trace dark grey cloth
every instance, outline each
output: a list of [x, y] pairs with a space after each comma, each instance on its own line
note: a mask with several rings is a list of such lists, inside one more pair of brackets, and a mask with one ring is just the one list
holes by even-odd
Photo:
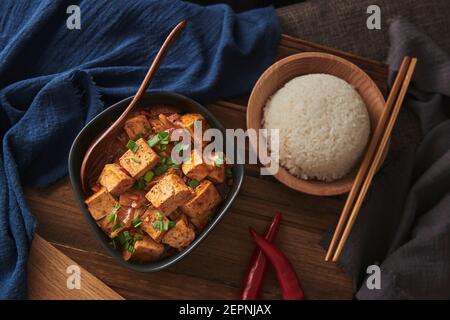
[[[310, 0], [301, 3], [277, 9], [281, 25], [284, 33], [321, 44], [357, 54], [365, 57], [383, 61], [387, 58], [389, 47], [388, 26], [391, 19], [398, 17], [405, 18], [431, 37], [439, 46], [450, 53], [450, 43], [449, 39], [450, 29], [450, 0], [444, 0], [354, 0]], [[366, 21], [369, 16], [366, 12], [368, 5], [377, 4], [381, 10], [381, 30], [370, 30], [366, 28]]]
[[[391, 45], [388, 61], [391, 68], [391, 83], [405, 54], [418, 57], [418, 63], [408, 95], [404, 103], [403, 110], [393, 134], [390, 152], [385, 164], [376, 176], [341, 257], [340, 263], [353, 278], [357, 299], [450, 299], [450, 57], [429, 38], [406, 21], [396, 20], [391, 23], [389, 31]], [[379, 264], [381, 268], [381, 289], [369, 290], [366, 285], [366, 267], [372, 264]], [[414, 134], [414, 127], [415, 122], [420, 126], [420, 135]]]

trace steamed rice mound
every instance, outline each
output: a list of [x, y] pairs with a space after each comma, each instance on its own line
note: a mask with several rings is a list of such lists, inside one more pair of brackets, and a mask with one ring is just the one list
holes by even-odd
[[265, 106], [262, 127], [267, 128], [279, 129], [280, 139], [280, 164], [292, 174], [303, 179], [315, 179], [330, 181], [341, 178], [351, 171], [362, 156], [369, 138], [370, 130], [370, 120], [365, 104], [356, 90], [345, 81], [334, 76], [323, 74], [311, 74], [292, 79], [273, 95]]

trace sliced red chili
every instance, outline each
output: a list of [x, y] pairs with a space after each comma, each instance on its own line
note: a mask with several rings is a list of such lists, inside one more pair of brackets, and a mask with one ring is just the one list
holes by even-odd
[[292, 265], [285, 255], [274, 245], [266, 240], [255, 232], [251, 227], [250, 229], [250, 233], [254, 241], [263, 252], [274, 268], [282, 293], [283, 299], [288, 300], [304, 300], [304, 293], [297, 275]]
[[[244, 280], [243, 286], [241, 290], [240, 298], [243, 300], [254, 300], [258, 299], [267, 268], [267, 259], [266, 257], [259, 247], [256, 247], [251, 258]], [[273, 242], [278, 231], [281, 219], [281, 213], [277, 212], [273, 218], [271, 223], [268, 227], [264, 233], [264, 237], [268, 242]]]

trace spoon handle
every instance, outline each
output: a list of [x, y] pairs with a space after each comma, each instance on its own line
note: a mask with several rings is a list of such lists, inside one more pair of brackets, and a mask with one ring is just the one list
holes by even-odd
[[133, 99], [128, 106], [121, 115], [110, 128], [117, 127], [115, 123], [120, 124], [134, 108], [141, 98], [147, 89], [150, 82], [153, 78], [167, 52], [169, 47], [172, 43], [179, 35], [182, 32], [186, 25], [186, 21], [184, 20], [179, 22], [170, 33], [161, 47], [151, 65], [147, 72], [147, 73], [136, 94]]
[[184, 20], [175, 26], [168, 36], [158, 52], [147, 72], [147, 73], [136, 94], [128, 106], [116, 121], [99, 137], [90, 145], [84, 156], [80, 170], [80, 175], [82, 187], [86, 194], [87, 189], [86, 182], [86, 177], [85, 177], [89, 161], [91, 161], [91, 157], [94, 153], [94, 149], [98, 148], [100, 142], [107, 137], [123, 124], [128, 115], [135, 107], [147, 89], [151, 80], [152, 80], [161, 62], [165, 56], [170, 45], [178, 36], [182, 32], [186, 25], [186, 21]]

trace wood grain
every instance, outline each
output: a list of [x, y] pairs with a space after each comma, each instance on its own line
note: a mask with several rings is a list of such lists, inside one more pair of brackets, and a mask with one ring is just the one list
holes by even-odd
[[344, 58], [355, 64], [367, 73], [377, 85], [385, 97], [387, 93], [388, 81], [389, 67], [384, 63], [362, 57], [336, 49], [327, 47], [300, 39], [286, 35], [282, 35], [278, 53], [278, 59], [300, 52], [327, 52]]
[[[283, 212], [283, 219], [276, 242], [291, 260], [304, 286], [307, 299], [352, 299], [352, 287], [350, 279], [337, 265], [323, 262], [324, 252], [319, 243], [323, 234], [337, 219], [345, 199], [341, 196], [322, 198], [293, 191], [271, 177], [260, 177], [258, 165], [247, 165], [244, 184], [234, 205], [208, 237], [187, 257], [169, 269], [155, 273], [139, 273], [125, 269], [107, 255], [91, 231], [76, 203], [75, 198], [67, 178], [45, 189], [26, 189], [25, 194], [31, 209], [39, 221], [38, 232], [58, 249], [123, 297], [129, 299], [237, 299], [243, 275], [254, 246], [248, 233], [248, 225], [259, 231], [263, 231], [276, 210]], [[278, 58], [305, 51], [326, 51], [345, 57], [364, 69], [374, 80], [382, 92], [386, 94], [388, 69], [386, 65], [312, 44], [283, 35], [279, 49]], [[207, 107], [228, 128], [246, 128], [245, 114], [248, 95], [213, 104]], [[264, 285], [262, 298], [281, 298], [273, 271], [269, 268], [268, 278]]]
[[33, 241], [28, 263], [28, 294], [30, 299], [35, 300], [47, 300], [51, 299], [66, 300], [98, 300], [102, 299], [113, 300], [122, 300], [123, 298], [97, 278], [82, 268], [80, 268], [80, 289], [68, 289], [67, 285], [67, 281], [69, 274], [66, 273], [67, 268], [72, 265], [78, 266], [76, 262], [69, 258], [37, 234], [36, 234]]

